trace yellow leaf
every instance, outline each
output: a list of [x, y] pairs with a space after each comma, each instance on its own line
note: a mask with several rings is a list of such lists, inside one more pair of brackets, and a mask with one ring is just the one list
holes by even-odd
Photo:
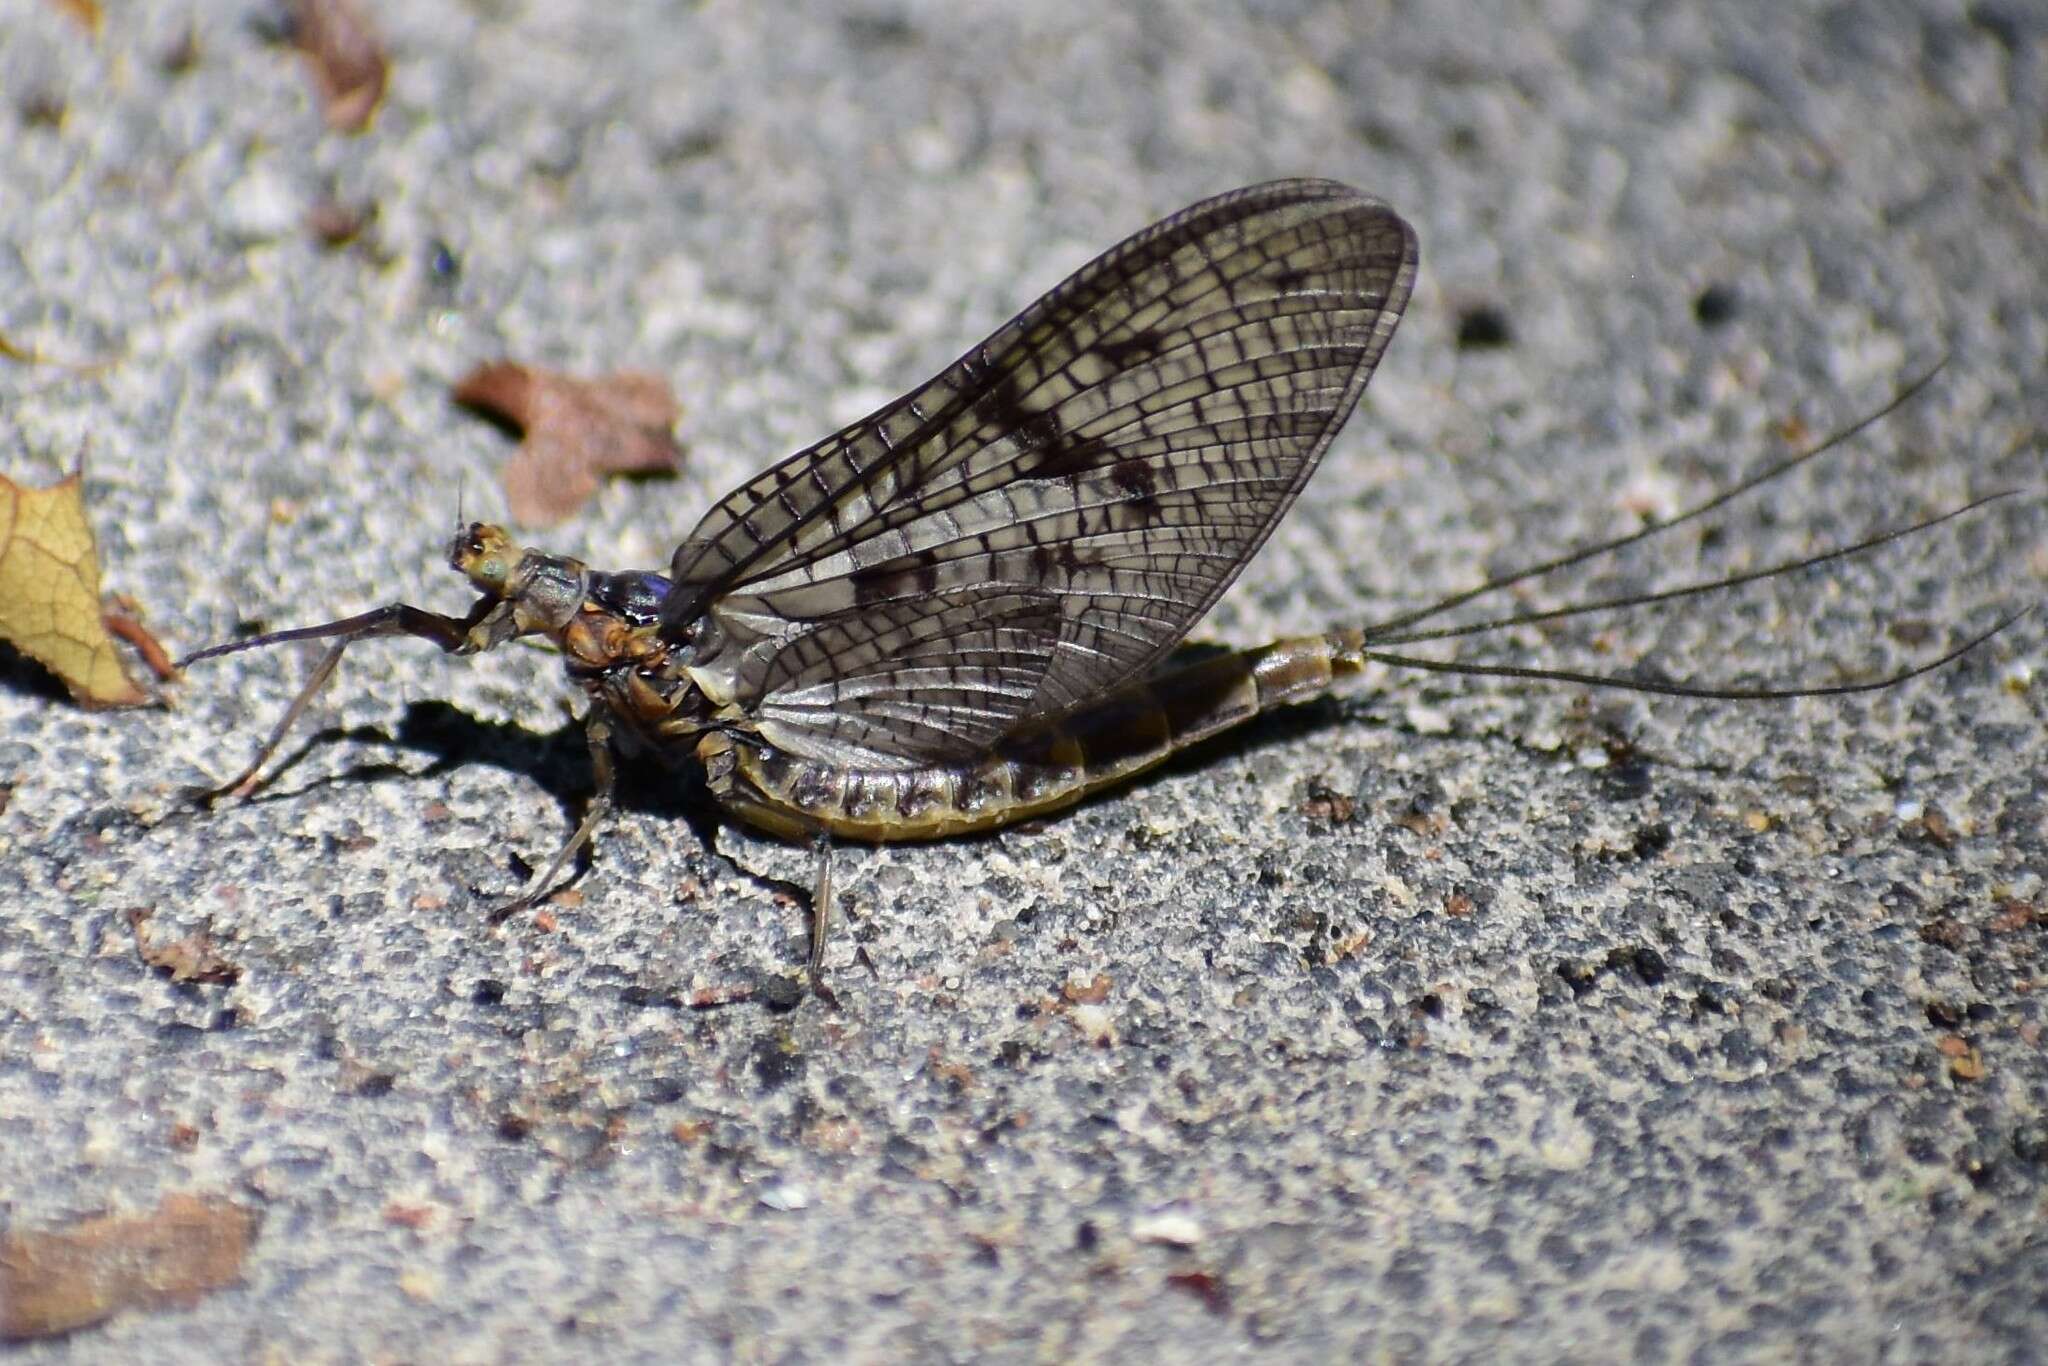
[[27, 489], [0, 476], [0, 638], [57, 674], [80, 704], [91, 707], [137, 706], [152, 700], [127, 676], [115, 646], [103, 624], [98, 565], [91, 529], [83, 506], [79, 473], [75, 472], [49, 489]]

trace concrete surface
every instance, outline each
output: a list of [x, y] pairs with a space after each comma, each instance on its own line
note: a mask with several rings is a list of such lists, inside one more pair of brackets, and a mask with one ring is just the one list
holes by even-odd
[[[176, 791], [239, 766], [311, 663], [294, 649], [194, 669], [174, 711], [82, 715], [16, 659], [0, 689], [0, 1222], [21, 1230], [218, 1191], [261, 1211], [263, 1231], [238, 1289], [11, 1354], [51, 1360], [1019, 1359], [2032, 1360], [2048, 1337], [2048, 955], [2039, 620], [1935, 676], [1881, 695], [1775, 705], [1695, 704], [1388, 673], [1063, 819], [980, 842], [842, 855], [836, 1009], [777, 993], [802, 956], [801, 855], [706, 821], [682, 782], [644, 770], [571, 898], [493, 929], [485, 915], [574, 818], [587, 774], [556, 663], [534, 650], [458, 662], [397, 642], [352, 657], [289, 769], [255, 801], [195, 816]], [[458, 511], [493, 514], [506, 436], [447, 403], [448, 382], [500, 354], [581, 371], [652, 368], [682, 396], [689, 467], [673, 482], [613, 485], [545, 543], [611, 567], [659, 566], [711, 496], [926, 375], [1100, 247], [1202, 194], [1283, 173], [1335, 175], [1386, 195], [1418, 225], [1425, 263], [1408, 321], [1315, 485], [1206, 630], [1242, 644], [1412, 603], [1708, 492], [1812, 433], [1866, 412], [1944, 350], [1953, 361], [1924, 397], [1812, 474], [1530, 598], [1543, 603], [1756, 566], [2007, 486], [2034, 492], [1877, 556], [1720, 601], [1501, 642], [1501, 657], [1609, 668], [1644, 654], [1674, 678], [1817, 677], [1899, 663], [2041, 595], [2048, 296], [2048, 11], [2022, 1], [1773, 5], [1278, 3], [1253, 6], [381, 4], [393, 84], [370, 134], [331, 135], [263, 4], [113, 5], [97, 43], [52, 4], [0, 0], [0, 331], [62, 357], [121, 356], [101, 378], [0, 364], [5, 472], [43, 481], [84, 450], [108, 577], [177, 649], [402, 598], [455, 611], [468, 601], [437, 556]], [[204, 930], [242, 972], [233, 986], [175, 984], [139, 960], [124, 915], [137, 907], [160, 942]], [[323, 193], [378, 209], [372, 245], [330, 252], [299, 226]], [[189, 27], [197, 63], [165, 69]]]

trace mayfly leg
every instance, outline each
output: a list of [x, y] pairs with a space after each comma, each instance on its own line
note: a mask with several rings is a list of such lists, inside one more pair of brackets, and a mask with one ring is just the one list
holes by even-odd
[[829, 831], [821, 828], [812, 837], [811, 844], [814, 860], [811, 937], [807, 964], [810, 978], [814, 985], [822, 983], [822, 970], [832, 911], [831, 864], [832, 843]]
[[594, 707], [585, 717], [585, 731], [596, 788], [584, 816], [570, 836], [545, 867], [518, 896], [493, 908], [489, 915], [490, 924], [497, 925], [530, 906], [547, 893], [563, 870], [590, 840], [615, 806], [616, 774], [612, 751], [612, 733], [609, 715], [600, 707]]
[[448, 653], [465, 653], [474, 648], [471, 631], [484, 614], [475, 611], [468, 618], [453, 618], [398, 602], [335, 622], [269, 633], [196, 651], [177, 662], [180, 670], [200, 661], [237, 652], [305, 640], [327, 640], [332, 642], [308, 679], [246, 767], [224, 783], [194, 793], [194, 799], [206, 805], [227, 796], [244, 796], [256, 787], [259, 774], [336, 671], [348, 647], [358, 641], [379, 636], [407, 635], [430, 641]]

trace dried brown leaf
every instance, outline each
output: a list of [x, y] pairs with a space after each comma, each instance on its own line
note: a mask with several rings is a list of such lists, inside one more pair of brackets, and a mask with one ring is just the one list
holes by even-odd
[[1986, 928], [1993, 934], [2006, 934], [2025, 928], [2036, 920], [2040, 914], [2031, 903], [2014, 898], [2003, 898], [1997, 904], [1997, 913], [1987, 923]]
[[1213, 1314], [1221, 1315], [1229, 1313], [1230, 1294], [1226, 1283], [1214, 1273], [1198, 1270], [1171, 1273], [1166, 1278], [1166, 1284], [1194, 1296]]
[[436, 1211], [430, 1206], [391, 1201], [384, 1206], [383, 1217], [387, 1223], [415, 1231], [429, 1227], [435, 1219]]
[[1786, 446], [1794, 448], [1803, 448], [1812, 441], [1812, 432], [1804, 419], [1795, 414], [1780, 420], [1774, 425], [1777, 433]]
[[671, 430], [680, 409], [663, 379], [646, 373], [624, 372], [583, 380], [506, 361], [478, 367], [453, 388], [455, 401], [506, 420], [523, 433], [521, 448], [502, 473], [512, 517], [528, 525], [550, 525], [570, 515], [597, 489], [604, 474], [671, 472], [680, 458]]
[[1062, 994], [1067, 1001], [1074, 1004], [1099, 1004], [1107, 999], [1113, 987], [1113, 980], [1108, 974], [1098, 973], [1089, 983], [1070, 981], [1062, 985]]
[[332, 198], [321, 198], [306, 211], [305, 222], [308, 231], [324, 245], [333, 248], [345, 247], [362, 235], [376, 215], [374, 205], [366, 208], [344, 204]]
[[51, 0], [54, 8], [82, 25], [95, 39], [99, 36], [103, 23], [103, 12], [97, 0]]
[[197, 932], [173, 941], [162, 943], [152, 941], [146, 928], [151, 911], [138, 908], [128, 911], [126, 918], [131, 929], [138, 954], [147, 965], [167, 973], [173, 982], [197, 982], [231, 984], [239, 979], [242, 970], [219, 951], [209, 933]]
[[360, 132], [368, 126], [383, 96], [388, 74], [388, 64], [381, 40], [366, 12], [355, 0], [295, 0], [292, 8], [294, 41], [305, 56], [322, 102], [327, 127], [339, 132]]
[[217, 1196], [171, 1195], [153, 1213], [135, 1217], [105, 1216], [58, 1229], [12, 1235], [0, 1240], [0, 1340], [18, 1340], [62, 1334], [95, 1324], [123, 1310], [189, 1306], [237, 1280], [257, 1227], [256, 1214]]
[[27, 94], [18, 105], [19, 118], [25, 126], [59, 130], [63, 128], [69, 112], [68, 106], [61, 97], [46, 91]]
[[179, 675], [175, 664], [164, 647], [143, 622], [141, 604], [129, 595], [116, 593], [107, 598], [102, 613], [102, 624], [111, 636], [125, 642], [135, 649], [146, 667], [160, 680], [166, 682], [174, 681]]
[[196, 26], [188, 22], [174, 41], [158, 58], [158, 64], [163, 71], [172, 75], [182, 75], [196, 68], [201, 58], [201, 50]]
[[83, 505], [78, 471], [47, 489], [27, 489], [0, 475], [0, 638], [57, 674], [80, 704], [89, 707], [138, 706], [153, 700], [129, 678], [103, 621], [98, 564], [91, 530]]

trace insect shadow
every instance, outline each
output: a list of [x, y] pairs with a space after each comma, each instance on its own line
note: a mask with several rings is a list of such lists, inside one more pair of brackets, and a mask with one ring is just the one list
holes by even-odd
[[[313, 731], [279, 757], [264, 786], [244, 799], [250, 807], [301, 801], [326, 789], [433, 780], [477, 764], [493, 768], [538, 787], [567, 815], [579, 816], [592, 799], [581, 723], [567, 722], [551, 731], [538, 732], [517, 723], [481, 719], [446, 701], [426, 699], [409, 702], [394, 728], [380, 725], [326, 726]], [[686, 826], [711, 865], [775, 894], [808, 894], [809, 889], [756, 871], [717, 852], [715, 837], [722, 824], [698, 774], [644, 757], [621, 764], [616, 793], [616, 809]], [[287, 781], [299, 765], [331, 746], [381, 745], [428, 758], [423, 768], [392, 760], [364, 761], [296, 783]], [[578, 882], [595, 865], [592, 849], [586, 846], [564, 872], [555, 889]], [[471, 887], [473, 896], [495, 904], [491, 923], [501, 923], [510, 913], [485, 888]], [[508, 859], [511, 871], [524, 880], [535, 871], [515, 852]]]

